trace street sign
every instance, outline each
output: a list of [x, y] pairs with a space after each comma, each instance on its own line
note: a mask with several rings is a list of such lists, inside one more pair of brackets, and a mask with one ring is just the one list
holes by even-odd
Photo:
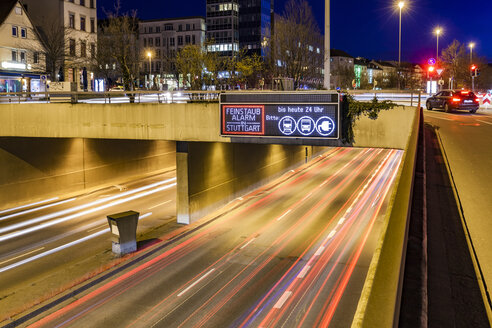
[[328, 139], [339, 139], [340, 110], [338, 93], [297, 93], [223, 93], [220, 98], [221, 128], [220, 134], [225, 137], [258, 137]]
[[437, 74], [440, 76], [441, 74], [444, 70], [445, 69], [439, 68], [441, 69], [436, 69]]
[[436, 64], [436, 60], [434, 58], [430, 58], [428, 61], [428, 64], [431, 65], [435, 65]]

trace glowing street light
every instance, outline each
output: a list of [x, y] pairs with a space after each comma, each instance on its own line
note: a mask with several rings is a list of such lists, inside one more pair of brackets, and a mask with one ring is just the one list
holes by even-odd
[[[405, 5], [405, 3], [404, 1], [400, 1], [398, 4], [399, 10], [399, 49], [398, 66], [398, 70], [400, 70], [401, 64], [401, 33], [402, 19], [401, 21], [402, 14], [402, 10]], [[398, 74], [398, 89], [400, 89], [400, 79]]]
[[151, 61], [152, 55], [150, 51], [149, 52], [148, 50], [147, 55], [149, 58], [149, 80], [148, 89], [150, 89], [151, 79]]
[[442, 31], [443, 30], [439, 27], [437, 27], [434, 31], [434, 32], [436, 35], [437, 40], [436, 51], [436, 61], [438, 61], [439, 55], [439, 36], [441, 35]]
[[474, 42], [470, 42], [469, 44], [470, 52], [470, 63], [473, 61], [472, 58], [473, 49], [475, 45], [475, 43]]

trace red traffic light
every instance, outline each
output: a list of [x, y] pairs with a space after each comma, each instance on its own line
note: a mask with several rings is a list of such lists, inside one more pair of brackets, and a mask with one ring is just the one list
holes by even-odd
[[478, 67], [476, 65], [471, 65], [471, 70], [474, 70]]
[[428, 69], [429, 72], [434, 72], [435, 68], [434, 66], [429, 66]]

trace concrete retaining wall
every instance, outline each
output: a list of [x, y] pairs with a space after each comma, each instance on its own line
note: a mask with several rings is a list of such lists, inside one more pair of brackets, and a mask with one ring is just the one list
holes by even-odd
[[23, 203], [27, 201], [35, 201], [74, 192], [87, 191], [99, 186], [109, 185], [147, 174], [175, 167], [175, 142], [163, 141], [146, 141], [124, 140], [45, 138], [0, 138], [0, 209]]

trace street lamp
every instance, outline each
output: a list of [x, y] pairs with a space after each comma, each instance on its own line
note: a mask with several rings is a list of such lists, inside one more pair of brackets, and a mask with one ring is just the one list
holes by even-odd
[[469, 44], [470, 52], [470, 62], [471, 64], [473, 60], [472, 59], [473, 47], [474, 49], [475, 44], [474, 42], [470, 42]]
[[442, 29], [439, 27], [438, 27], [434, 30], [434, 34], [435, 33], [437, 38], [436, 53], [436, 62], [438, 61], [439, 53], [439, 37], [442, 32]]
[[150, 51], [146, 53], [148, 54], [147, 55], [149, 58], [149, 80], [148, 89], [150, 89], [151, 79], [151, 61], [152, 55]]
[[398, 89], [400, 89], [400, 78], [401, 60], [401, 27], [402, 23], [401, 22], [402, 8], [403, 8], [405, 4], [404, 1], [400, 1], [398, 4], [399, 10], [399, 48], [398, 67]]

